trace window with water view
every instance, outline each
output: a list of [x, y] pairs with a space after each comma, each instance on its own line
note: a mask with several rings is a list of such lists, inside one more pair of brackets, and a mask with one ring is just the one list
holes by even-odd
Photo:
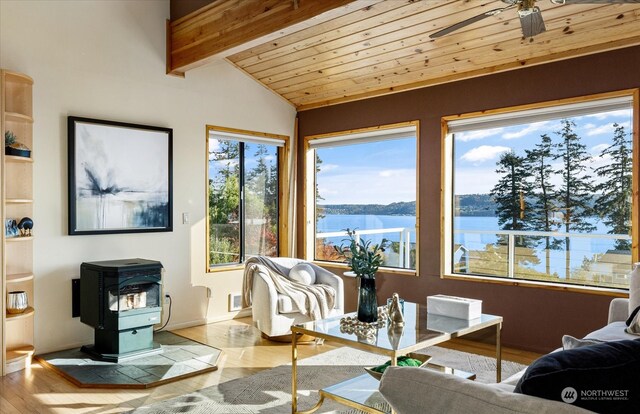
[[631, 270], [632, 252], [631, 227], [633, 162], [633, 114], [631, 96], [613, 99], [575, 104], [548, 110], [524, 112], [449, 125], [451, 153], [450, 219], [451, 232], [448, 236], [450, 274], [489, 276], [613, 288], [628, 288], [628, 275]]
[[315, 182], [316, 186], [315, 201], [315, 260], [343, 262], [344, 258], [337, 253], [334, 247], [347, 242], [347, 229], [356, 231], [356, 236], [376, 244], [385, 239], [390, 241], [385, 253], [384, 267], [416, 269], [416, 133], [415, 126], [397, 129], [391, 129], [373, 134], [357, 134], [338, 137], [314, 139], [309, 141], [315, 160]]
[[249, 136], [243, 139], [235, 134], [228, 134], [211, 130], [209, 135], [208, 148], [208, 248], [210, 267], [242, 263], [247, 257], [257, 255], [278, 256], [278, 151], [279, 141], [256, 140]]

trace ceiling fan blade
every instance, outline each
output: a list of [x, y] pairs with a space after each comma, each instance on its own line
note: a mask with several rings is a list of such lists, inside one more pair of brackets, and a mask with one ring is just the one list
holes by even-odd
[[462, 21], [433, 33], [429, 37], [433, 39], [438, 38], [445, 35], [469, 25], [484, 19], [491, 16], [494, 16], [515, 6], [510, 6], [502, 8], [494, 9], [481, 14]]
[[533, 9], [527, 10], [523, 10], [519, 11], [520, 21], [523, 34], [524, 37], [532, 37], [544, 32], [546, 29], [542, 15], [538, 7], [534, 7]]
[[566, 4], [626, 4], [624, 3], [631, 4], [640, 4], [640, 0], [551, 0], [552, 3], [561, 5]]

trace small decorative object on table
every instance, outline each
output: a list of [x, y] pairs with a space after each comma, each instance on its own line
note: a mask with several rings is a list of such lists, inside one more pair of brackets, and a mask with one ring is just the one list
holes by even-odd
[[387, 304], [388, 319], [389, 321], [387, 329], [388, 337], [393, 349], [398, 349], [404, 332], [404, 325], [405, 325], [401, 300], [398, 294], [394, 293], [391, 299], [387, 301], [388, 305]]
[[[433, 357], [425, 354], [413, 354], [413, 353], [406, 356], [401, 356], [397, 358], [397, 366], [421, 367], [425, 367]], [[375, 378], [380, 380], [385, 370], [392, 364], [390, 360], [383, 364], [375, 367], [369, 368], [365, 367], [365, 371]]]
[[27, 295], [25, 291], [13, 291], [7, 293], [7, 307], [6, 309], [8, 314], [18, 314], [23, 313], [27, 309], [28, 305], [28, 299]]
[[391, 298], [391, 302], [388, 306], [388, 314], [390, 325], [403, 326], [404, 324], [404, 320], [403, 311], [400, 298], [398, 294], [394, 293]]
[[427, 313], [468, 320], [479, 318], [482, 312], [482, 300], [442, 295], [434, 295], [432, 296], [427, 296]]
[[31, 231], [33, 227], [33, 223], [32, 219], [28, 217], [23, 217], [17, 225], [17, 227], [20, 231], [20, 236], [24, 237], [28, 236], [32, 236]]
[[358, 305], [358, 320], [362, 322], [371, 323], [377, 321], [378, 308], [375, 284], [375, 274], [384, 260], [384, 252], [388, 241], [384, 238], [380, 244], [372, 245], [371, 240], [362, 240], [356, 233], [356, 229], [352, 230], [346, 228], [349, 238], [343, 240], [349, 242], [348, 246], [341, 245], [334, 247], [338, 253], [346, 258], [346, 262], [355, 274], [359, 284]]
[[358, 339], [368, 343], [374, 343], [377, 336], [377, 330], [385, 326], [387, 317], [386, 307], [382, 306], [377, 309], [377, 320], [371, 323], [363, 322], [354, 317], [346, 316], [340, 319], [340, 330], [342, 333], [355, 334], [358, 338]]

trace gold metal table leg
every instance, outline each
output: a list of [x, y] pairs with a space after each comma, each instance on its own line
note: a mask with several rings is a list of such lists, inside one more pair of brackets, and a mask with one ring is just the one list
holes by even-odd
[[501, 374], [502, 366], [501, 368], [502, 363], [501, 356], [501, 333], [502, 323], [496, 324], [496, 382], [499, 383], [501, 382]]
[[309, 410], [301, 411], [297, 411], [296, 414], [311, 414], [318, 410], [320, 408], [324, 401], [325, 396], [321, 394], [320, 397], [319, 401], [311, 408]]

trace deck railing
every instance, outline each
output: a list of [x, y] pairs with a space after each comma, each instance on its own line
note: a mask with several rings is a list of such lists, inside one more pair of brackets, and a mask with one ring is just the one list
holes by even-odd
[[[523, 278], [515, 272], [518, 260], [530, 258], [540, 259], [537, 253], [541, 252], [547, 255], [552, 252], [538, 247], [528, 248], [534, 251], [526, 253], [526, 246], [522, 246], [522, 240], [540, 240], [545, 238], [577, 240], [582, 239], [618, 241], [617, 240], [631, 241], [631, 236], [623, 234], [601, 234], [531, 231], [491, 230], [468, 230], [456, 229], [453, 231], [455, 243], [453, 267], [459, 269], [457, 273], [481, 273], [469, 269], [482, 267], [482, 259], [474, 258], [472, 252], [486, 252], [486, 246], [492, 243], [486, 240], [501, 239], [505, 241], [502, 252], [506, 253], [506, 261], [501, 262], [484, 260], [491, 263], [485, 265], [489, 272], [494, 269], [496, 276], [512, 278]], [[626, 284], [626, 275], [631, 269], [631, 251], [614, 251], [610, 248], [605, 251], [581, 250], [572, 246], [567, 254], [566, 249], [553, 250], [568, 257], [564, 265], [565, 272], [562, 277], [558, 276], [556, 280], [568, 281], [572, 276], [572, 263], [583, 262], [585, 258], [591, 262], [591, 280], [607, 279], [606, 286], [614, 285], [618, 286]], [[462, 241], [458, 235], [470, 235], [489, 236], [483, 241], [470, 242], [466, 236]], [[589, 274], [589, 270], [583, 269], [583, 273]], [[552, 274], [546, 275], [551, 278]], [[595, 285], [599, 285], [596, 280]]]
[[[473, 273], [470, 269], [477, 266], [481, 259], [473, 257], [473, 253], [486, 252], [487, 245], [497, 246], [496, 240], [504, 239], [504, 245], [500, 246], [502, 262], [498, 259], [487, 265], [488, 272], [475, 272], [488, 275], [511, 278], [524, 278], [516, 272], [518, 260], [527, 258], [540, 260], [539, 253], [547, 254], [546, 249], [533, 248], [533, 252], [524, 253], [519, 245], [523, 239], [541, 239], [546, 238], [574, 240], [578, 239], [607, 240], [615, 241], [620, 240], [630, 241], [632, 236], [621, 234], [601, 234], [531, 231], [491, 230], [470, 230], [454, 229], [454, 235], [470, 235], [487, 236], [492, 241], [464, 242], [456, 243], [452, 260], [454, 269], [463, 270], [457, 273]], [[571, 246], [570, 252], [574, 257], [566, 264], [569, 271], [569, 265], [577, 260], [582, 261], [584, 257], [597, 256], [593, 261], [594, 268], [593, 273], [612, 280], [602, 284], [608, 286], [613, 285], [618, 286], [626, 284], [626, 269], [631, 270], [631, 257], [630, 252], [623, 252], [609, 253], [605, 251], [581, 250]], [[388, 255], [386, 265], [402, 268], [411, 268], [411, 252], [415, 250], [416, 246], [411, 240], [412, 233], [415, 234], [415, 227], [396, 227], [376, 229], [358, 229], [355, 234], [356, 240], [363, 236], [383, 236], [391, 234], [397, 234], [393, 241], [398, 244], [398, 255]], [[348, 237], [347, 231], [316, 233], [316, 239], [343, 239]], [[571, 275], [564, 274], [564, 278], [548, 274], [548, 280], [554, 279], [566, 281]], [[563, 250], [554, 255], [567, 253]]]
[[[361, 236], [366, 235], [370, 236], [373, 235], [398, 234], [399, 237], [397, 243], [399, 243], [397, 262], [397, 267], [402, 268], [411, 268], [411, 251], [415, 249], [415, 243], [412, 247], [411, 240], [411, 234], [415, 232], [415, 227], [394, 227], [396, 228], [376, 229], [357, 229], [355, 236], [356, 241], [359, 241]], [[316, 233], [316, 239], [325, 239], [341, 237], [346, 239], [348, 236], [348, 231], [338, 231], [336, 232], [330, 232]], [[386, 263], [386, 265], [392, 266], [396, 266], [396, 263]]]

